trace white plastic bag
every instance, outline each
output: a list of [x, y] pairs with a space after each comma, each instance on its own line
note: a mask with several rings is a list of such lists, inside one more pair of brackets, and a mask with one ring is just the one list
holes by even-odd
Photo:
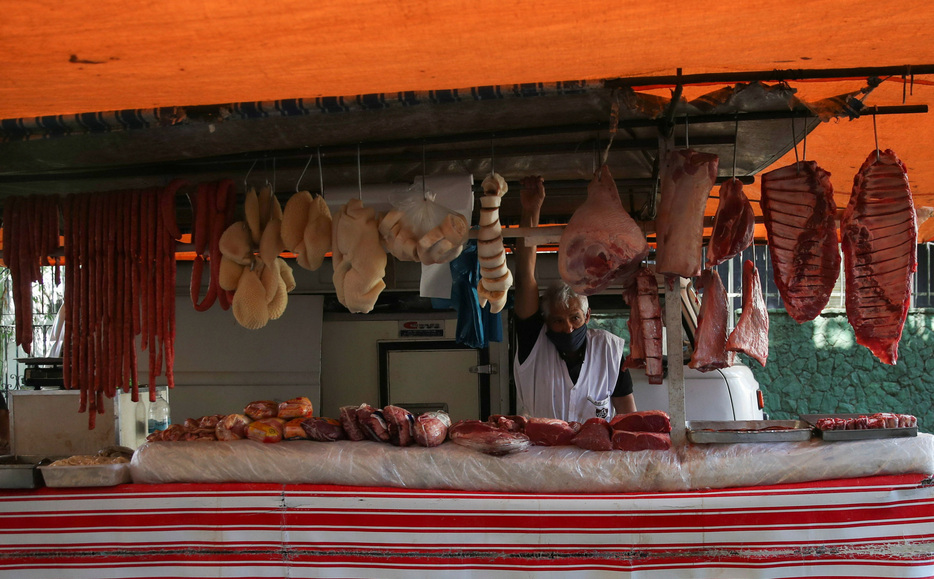
[[405, 261], [418, 261], [424, 264], [448, 263], [460, 254], [467, 237], [469, 225], [463, 216], [436, 202], [434, 194], [429, 191], [416, 191], [414, 186], [407, 190], [406, 195], [392, 205], [396, 208], [386, 213], [380, 221], [379, 229], [384, 248], [398, 259]]

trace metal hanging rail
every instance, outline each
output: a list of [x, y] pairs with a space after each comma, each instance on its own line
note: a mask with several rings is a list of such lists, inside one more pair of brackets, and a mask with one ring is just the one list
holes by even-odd
[[605, 81], [606, 88], [645, 88], [649, 87], [725, 83], [761, 81], [770, 81], [775, 82], [809, 80], [843, 80], [873, 77], [886, 77], [893, 76], [909, 78], [918, 75], [934, 75], [934, 64], [923, 65], [905, 65], [878, 67], [839, 68], [817, 69], [781, 69], [727, 73], [703, 73], [609, 79]]

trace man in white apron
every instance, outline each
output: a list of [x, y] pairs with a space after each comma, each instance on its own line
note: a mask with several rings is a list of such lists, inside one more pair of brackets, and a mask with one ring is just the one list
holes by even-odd
[[[614, 414], [636, 411], [631, 379], [627, 370], [622, 369], [624, 341], [611, 333], [587, 327], [590, 311], [586, 296], [580, 296], [564, 283], [549, 287], [540, 301], [535, 269], [537, 259], [536, 246], [519, 239], [517, 244], [515, 310], [517, 318], [517, 350], [514, 370], [519, 412], [524, 415], [582, 422], [595, 417], [610, 419]], [[521, 227], [537, 227], [545, 192], [541, 177], [523, 178]]]

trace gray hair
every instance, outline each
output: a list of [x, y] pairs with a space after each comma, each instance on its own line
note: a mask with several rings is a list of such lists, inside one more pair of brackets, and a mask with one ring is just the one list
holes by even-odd
[[543, 295], [541, 301], [542, 313], [546, 319], [549, 315], [553, 306], [559, 304], [567, 308], [571, 306], [572, 300], [577, 300], [582, 311], [586, 313], [589, 308], [589, 302], [587, 296], [581, 295], [577, 293], [568, 285], [564, 281], [559, 281], [549, 286]]

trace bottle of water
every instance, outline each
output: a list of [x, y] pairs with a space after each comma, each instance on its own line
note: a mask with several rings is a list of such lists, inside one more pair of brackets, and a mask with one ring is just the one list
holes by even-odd
[[156, 401], [150, 404], [148, 426], [148, 431], [150, 434], [158, 430], [165, 430], [170, 424], [170, 413], [169, 406], [166, 400], [161, 395], [157, 397]]
[[145, 402], [141, 399], [137, 402], [135, 402], [135, 431], [137, 444], [143, 443], [149, 433], [148, 428], [148, 419], [147, 419]]

